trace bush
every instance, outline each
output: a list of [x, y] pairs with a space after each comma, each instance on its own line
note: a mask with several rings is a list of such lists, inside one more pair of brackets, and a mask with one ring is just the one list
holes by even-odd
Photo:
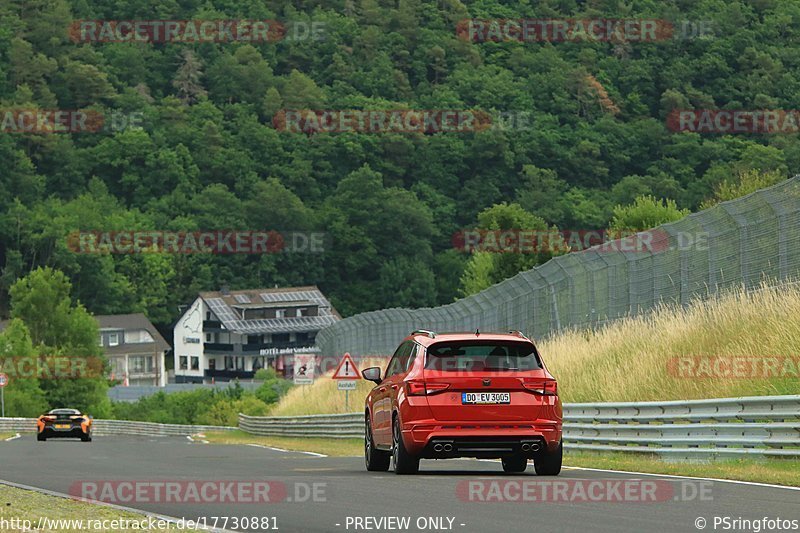
[[190, 391], [167, 394], [162, 392], [143, 398], [134, 403], [118, 402], [113, 403], [113, 416], [118, 419], [145, 421], [163, 423], [236, 426], [238, 422], [238, 414], [242, 413], [254, 416], [262, 416], [268, 414], [271, 404], [276, 402], [291, 386], [291, 382], [278, 377], [274, 371], [260, 374], [269, 378], [254, 392], [247, 391], [237, 382], [223, 389], [202, 388]]
[[256, 374], [257, 379], [260, 374], [264, 380], [260, 387], [255, 392], [255, 397], [266, 404], [272, 404], [277, 402], [292, 386], [292, 382], [278, 376], [274, 369], [260, 369]]
[[626, 206], [616, 206], [613, 211], [614, 215], [610, 225], [610, 229], [617, 232], [638, 232], [653, 228], [663, 224], [679, 220], [690, 213], [685, 209], [678, 209], [674, 200], [668, 199], [659, 200], [652, 196], [641, 196], [636, 198], [633, 204]]

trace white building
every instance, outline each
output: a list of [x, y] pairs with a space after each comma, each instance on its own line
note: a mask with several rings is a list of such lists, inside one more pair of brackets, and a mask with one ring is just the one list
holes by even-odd
[[96, 315], [95, 318], [98, 323], [100, 331], [99, 341], [110, 364], [110, 379], [119, 380], [123, 386], [136, 386], [140, 385], [157, 386], [165, 386], [167, 382], [167, 373], [165, 369], [164, 357], [170, 346], [143, 313], [119, 315]]
[[319, 350], [315, 345], [316, 332], [338, 320], [340, 316], [316, 286], [286, 288], [202, 292], [177, 321], [174, 328], [175, 382], [180, 383], [193, 382], [198, 383], [252, 378], [259, 368], [274, 367], [282, 375], [292, 375], [293, 353], [313, 353]]

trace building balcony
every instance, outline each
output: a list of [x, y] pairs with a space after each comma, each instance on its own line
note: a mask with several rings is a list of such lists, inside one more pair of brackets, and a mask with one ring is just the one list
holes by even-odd
[[203, 330], [218, 330], [222, 329], [222, 326], [220, 321], [212, 320], [204, 320], [203, 323]]
[[252, 371], [232, 370], [218, 370], [206, 369], [204, 372], [204, 377], [209, 379], [213, 378], [216, 380], [228, 381], [236, 379], [253, 379], [256, 373]]
[[205, 351], [230, 352], [234, 352], [234, 346], [236, 346], [232, 344], [216, 343], [207, 343], [203, 346]]

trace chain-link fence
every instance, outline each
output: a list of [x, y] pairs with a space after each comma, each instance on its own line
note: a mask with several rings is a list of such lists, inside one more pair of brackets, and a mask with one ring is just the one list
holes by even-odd
[[532, 337], [544, 337], [564, 328], [591, 327], [626, 316], [646, 312], [661, 303], [684, 305], [697, 298], [707, 298], [727, 289], [742, 287], [749, 290], [766, 283], [781, 283], [800, 275], [800, 175], [780, 184], [688, 216], [681, 220], [624, 240], [557, 257], [542, 265], [519, 274], [474, 295], [440, 307], [415, 309], [388, 309], [360, 314], [340, 321], [318, 332], [317, 343], [324, 354], [349, 353], [359, 355], [392, 353], [403, 337], [418, 328], [440, 331], [498, 331], [519, 330]]

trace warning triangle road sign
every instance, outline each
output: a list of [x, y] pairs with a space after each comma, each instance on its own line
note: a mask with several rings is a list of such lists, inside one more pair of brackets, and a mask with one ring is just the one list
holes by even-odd
[[345, 353], [331, 379], [357, 380], [361, 378], [361, 375], [355, 363], [349, 353]]

